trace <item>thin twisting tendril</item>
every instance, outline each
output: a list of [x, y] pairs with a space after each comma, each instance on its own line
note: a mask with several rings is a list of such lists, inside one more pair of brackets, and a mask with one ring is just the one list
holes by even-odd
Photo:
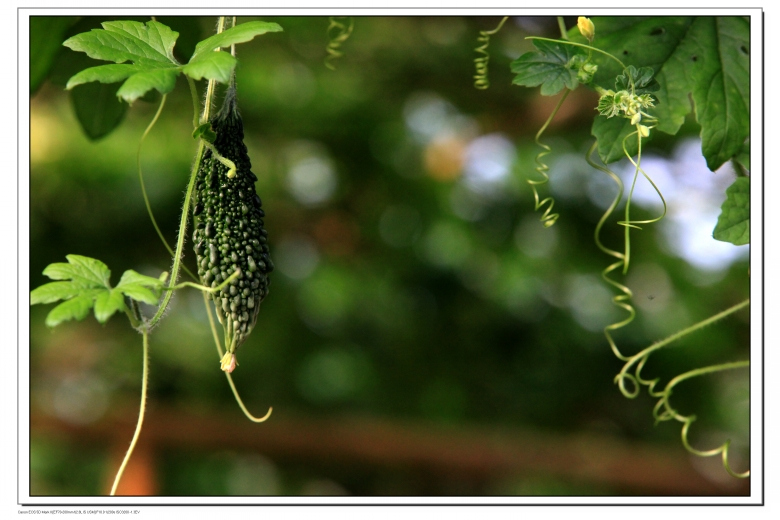
[[[602, 279], [607, 283], [618, 289], [620, 293], [611, 298], [614, 305], [628, 312], [628, 317], [622, 321], [608, 325], [604, 329], [604, 333], [613, 352], [618, 359], [625, 361], [629, 359], [621, 353], [610, 333], [632, 322], [636, 314], [635, 308], [629, 303], [633, 295], [628, 287], [610, 278], [609, 274], [619, 269], [625, 264], [627, 254], [610, 249], [603, 245], [600, 236], [602, 228], [614, 211], [622, 198], [624, 190], [623, 182], [615, 173], [605, 166], [598, 164], [591, 158], [599, 143], [595, 141], [586, 155], [586, 161], [594, 168], [606, 173], [617, 186], [618, 191], [613, 201], [599, 221], [594, 232], [594, 240], [598, 248], [605, 253], [619, 260], [610, 265], [601, 272]], [[622, 393], [633, 398], [638, 392], [638, 387], [634, 380], [634, 392], [626, 391], [623, 381], [619, 384]]]
[[[738, 478], [746, 478], [750, 476], [750, 470], [738, 473], [733, 470], [729, 462], [729, 451], [732, 440], [728, 439], [718, 447], [708, 450], [699, 450], [691, 446], [688, 437], [691, 425], [696, 419], [695, 415], [684, 416], [676, 411], [669, 402], [673, 388], [678, 384], [688, 379], [722, 371], [749, 367], [750, 361], [739, 361], [737, 362], [725, 363], [696, 369], [680, 374], [668, 382], [663, 392], [659, 393], [661, 397], [654, 407], [653, 413], [657, 422], [671, 420], [675, 420], [682, 423], [681, 434], [681, 439], [686, 450], [695, 455], [702, 457], [709, 457], [721, 454], [724, 468], [731, 476]], [[742, 302], [745, 304], [750, 302]]]
[[[612, 298], [613, 304], [628, 312], [628, 318], [604, 327], [604, 333], [615, 356], [626, 363], [614, 379], [624, 397], [635, 398], [642, 388], [646, 386], [649, 396], [659, 399], [652, 411], [657, 422], [675, 420], [682, 423], [681, 441], [687, 451], [697, 456], [706, 457], [721, 454], [724, 468], [731, 476], [738, 478], [750, 477], [750, 470], [739, 473], [732, 470], [729, 459], [730, 438], [716, 448], [708, 450], [700, 450], [693, 447], [688, 439], [691, 424], [697, 419], [695, 415], [683, 416], [670, 405], [670, 398], [674, 387], [685, 380], [717, 372], [749, 367], [749, 361], [740, 361], [709, 366], [688, 371], [671, 379], [663, 390], [655, 390], [661, 378], [645, 379], [640, 375], [652, 353], [693, 332], [724, 318], [750, 304], [748, 299], [651, 345], [633, 356], [626, 356], [621, 353], [614, 340], [611, 333], [631, 323], [637, 314], [630, 302], [632, 294], [629, 288], [610, 278], [609, 274], [621, 268], [625, 276], [630, 262], [630, 228], [641, 229], [640, 224], [648, 224], [657, 222], [664, 218], [667, 212], [667, 204], [659, 188], [641, 167], [642, 135], [648, 135], [649, 130], [655, 127], [656, 119], [648, 117], [644, 125], [636, 124], [636, 130], [625, 137], [622, 142], [623, 153], [633, 165], [635, 170], [625, 209], [625, 219], [616, 223], [625, 228], [624, 253], [606, 247], [601, 241], [600, 234], [605, 223], [615, 210], [622, 198], [624, 187], [619, 177], [605, 166], [597, 164], [592, 158], [599, 142], [592, 145], [586, 155], [586, 161], [594, 168], [606, 173], [617, 186], [618, 192], [613, 201], [600, 219], [595, 229], [594, 240], [598, 248], [604, 253], [618, 260], [602, 270], [602, 278], [608, 284], [618, 289], [619, 293]], [[646, 178], [661, 199], [663, 210], [660, 216], [645, 220], [630, 220], [630, 209], [633, 193], [640, 173]], [[637, 140], [637, 161], [627, 152], [626, 141], [634, 135]], [[600, 52], [622, 64], [617, 58], [598, 49], [573, 43]], [[628, 74], [632, 92], [635, 88], [633, 77]]]
[[[163, 235], [154, 216], [148, 196], [145, 188], [145, 184], [141, 164], [141, 156], [142, 146], [146, 138], [156, 124], [161, 114], [166, 102], [167, 95], [163, 95], [159, 106], [152, 120], [146, 128], [140, 139], [136, 155], [137, 167], [142, 194], [147, 211], [153, 226], [164, 246], [172, 257], [175, 253]], [[183, 270], [196, 281], [197, 278], [186, 266], [182, 265]]]
[[541, 136], [557, 113], [570, 92], [567, 88], [555, 108], [542, 127], [540, 128], [535, 137], [535, 144], [544, 149], [536, 156], [535, 161], [537, 165], [536, 170], [543, 178], [539, 180], [528, 179], [526, 182], [531, 186], [533, 192], [535, 205], [534, 211], [539, 211], [543, 206], [549, 204], [539, 219], [545, 227], [550, 227], [555, 223], [559, 216], [557, 213], [552, 213], [552, 209], [554, 205], [554, 200], [551, 196], [541, 200], [537, 187], [546, 184], [549, 180], [548, 172], [549, 168], [542, 160], [543, 157], [551, 153], [551, 148], [540, 141]]
[[[598, 144], [594, 143], [587, 153], [586, 160], [593, 167], [609, 175], [618, 187], [618, 193], [612, 203], [597, 224], [594, 236], [595, 243], [601, 251], [619, 260], [608, 266], [602, 273], [602, 278], [609, 284], [617, 288], [621, 293], [611, 298], [614, 304], [628, 312], [629, 316], [623, 320], [605, 327], [604, 332], [614, 355], [626, 363], [614, 379], [624, 397], [635, 398], [642, 387], [646, 387], [649, 395], [659, 399], [654, 408], [653, 414], [657, 422], [671, 420], [676, 420], [682, 423], [681, 435], [682, 443], [686, 450], [695, 455], [705, 457], [721, 454], [724, 468], [731, 476], [744, 479], [750, 475], [750, 470], [738, 474], [731, 468], [728, 456], [731, 441], [728, 440], [718, 447], [710, 450], [704, 451], [693, 448], [687, 438], [691, 425], [696, 419], [696, 415], [684, 416], [676, 412], [669, 402], [674, 387], [684, 380], [710, 373], [749, 366], [749, 361], [722, 364], [696, 369], [677, 376], [671, 380], [661, 392], [655, 389], [661, 378], [646, 379], [640, 374], [652, 353], [687, 335], [715, 322], [749, 305], [749, 299], [656, 342], [633, 356], [628, 357], [622, 354], [612, 338], [611, 332], [628, 325], [634, 319], [636, 312], [630, 302], [633, 293], [627, 287], [609, 278], [610, 273], [627, 265], [630, 254], [629, 237], [627, 232], [625, 254], [608, 248], [601, 241], [600, 234], [604, 224], [620, 202], [624, 190], [622, 181], [613, 171], [594, 162], [592, 156]], [[658, 218], [642, 221], [630, 221], [628, 208], [626, 212], [626, 220], [617, 223], [627, 228], [632, 227], [639, 228], [638, 224], [652, 223], [662, 219], [666, 212], [666, 204], [658, 188], [640, 166], [641, 156], [641, 138], [636, 162], [628, 155], [624, 140], [623, 144], [624, 152], [635, 167], [635, 174], [632, 185], [632, 192], [639, 173], [645, 176], [659, 195], [664, 205], [663, 214]], [[630, 206], [630, 192], [627, 206]]]
[[475, 77], [474, 87], [481, 90], [489, 89], [488, 67], [490, 56], [487, 50], [489, 46], [490, 36], [494, 35], [499, 32], [503, 25], [508, 20], [508, 16], [504, 16], [495, 29], [488, 31], [484, 30], [480, 31], [480, 36], [476, 39], [483, 44], [475, 49], [475, 53], [483, 55], [474, 59], [476, 72]]
[[[749, 298], [725, 310], [677, 332], [662, 340], [658, 341], [636, 354], [627, 358], [623, 359], [626, 363], [614, 380], [619, 383], [622, 379], [628, 378], [635, 382], [638, 382], [647, 387], [649, 395], [653, 397], [663, 397], [666, 391], [656, 391], [655, 387], [659, 379], [646, 380], [641, 377], [641, 371], [652, 353], [665, 347], [671, 343], [706, 326], [710, 325], [748, 306], [750, 302]], [[633, 375], [629, 373], [634, 365], [635, 367]], [[628, 395], [624, 392], [627, 397], [635, 397], [635, 395]]]
[[[641, 136], [638, 129], [636, 131], [629, 134], [622, 140], [622, 147], [624, 154], [635, 167], [634, 175], [627, 199], [625, 210], [625, 220], [616, 222], [617, 224], [625, 227], [625, 262], [623, 266], [623, 274], [626, 274], [629, 266], [630, 256], [630, 228], [641, 229], [638, 224], [649, 224], [657, 222], [664, 218], [667, 212], [667, 204], [661, 192], [654, 182], [640, 166], [642, 149]], [[663, 210], [661, 215], [655, 218], [646, 220], [636, 220], [632, 221], [630, 218], [630, 209], [633, 193], [640, 172], [645, 177], [659, 196], [663, 205]], [[626, 141], [636, 134], [638, 143], [637, 161], [635, 161], [628, 152], [626, 146]]]
[[[325, 66], [331, 70], [337, 70], [333, 62], [345, 54], [339, 50], [341, 46], [350, 36], [354, 27], [354, 21], [352, 17], [329, 17], [329, 25], [326, 31], [329, 40], [326, 49], [327, 55], [325, 59]], [[348, 18], [348, 25], [346, 25], [339, 20], [341, 18]]]

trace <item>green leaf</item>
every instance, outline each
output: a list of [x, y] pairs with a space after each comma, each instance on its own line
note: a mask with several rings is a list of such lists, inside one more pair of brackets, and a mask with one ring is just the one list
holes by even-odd
[[133, 270], [128, 270], [123, 273], [117, 288], [121, 288], [130, 284], [137, 284], [152, 288], [162, 288], [165, 284], [164, 280], [140, 274]]
[[121, 98], [130, 103], [143, 96], [150, 90], [155, 89], [162, 94], [166, 94], [172, 91], [175, 86], [176, 78], [178, 75], [178, 69], [164, 68], [146, 71], [135, 74], [128, 78], [118, 90], [117, 95]]
[[94, 303], [94, 311], [97, 322], [104, 323], [117, 311], [125, 311], [124, 297], [118, 288], [116, 288], [109, 291], [102, 291], [97, 294]]
[[[597, 116], [594, 120], [592, 128], [592, 134], [597, 138], [598, 144], [598, 152], [600, 157], [605, 164], [612, 163], [625, 157], [623, 150], [623, 142], [626, 136], [636, 131], [636, 127], [631, 124], [629, 119], [621, 117], [616, 117], [608, 118], [604, 116]], [[626, 150], [632, 157], [636, 155], [638, 150], [638, 145], [637, 136], [629, 137], [625, 142]], [[643, 143], [647, 143], [650, 138], [643, 138]]]
[[[749, 62], [750, 36], [748, 19], [741, 17], [597, 17], [592, 19], [596, 27], [594, 45], [616, 56], [627, 65], [652, 68], [661, 88], [653, 94], [660, 100], [652, 113], [660, 120], [657, 129], [673, 135], [678, 132], [686, 116], [691, 110], [690, 95], [694, 102], [696, 118], [701, 126], [702, 150], [709, 168], [714, 171], [739, 152], [749, 133]], [[613, 88], [615, 78], [623, 72], [618, 63], [596, 52], [594, 59], [599, 67], [593, 82], [605, 89]], [[575, 27], [569, 32], [570, 40], [585, 43], [584, 39]]]
[[[173, 55], [173, 49], [178, 34], [160, 22], [150, 21], [145, 24], [133, 21], [103, 22], [103, 29], [94, 29], [89, 32], [79, 34], [65, 41], [64, 45], [74, 50], [84, 52], [91, 58], [113, 61], [117, 64], [93, 67], [80, 72], [70, 78], [66, 88], [71, 89], [76, 86], [88, 82], [112, 83], [125, 80], [116, 95], [130, 104], [151, 90], [156, 89], [163, 95], [173, 90], [180, 68]], [[125, 64], [128, 60], [133, 63]]]
[[527, 52], [511, 63], [511, 69], [516, 75], [512, 82], [514, 84], [532, 87], [541, 85], [541, 94], [547, 96], [556, 94], [565, 87], [573, 90], [578, 84], [577, 76], [578, 67], [574, 66], [577, 62], [576, 57], [585, 55], [579, 47], [541, 40], [534, 40], [534, 44], [539, 51]]
[[159, 291], [158, 293], [140, 285], [131, 284], [122, 288], [123, 294], [135, 300], [151, 305], [155, 305], [159, 299]]
[[77, 255], [67, 255], [68, 263], [52, 263], [44, 269], [44, 274], [55, 280], [72, 280], [48, 283], [31, 291], [31, 304], [49, 303], [60, 300], [67, 300], [49, 313], [45, 324], [51, 327], [70, 319], [83, 319], [94, 305], [95, 318], [101, 323], [105, 323], [116, 311], [125, 311], [124, 295], [147, 304], [156, 304], [164, 288], [168, 273], [163, 273], [159, 278], [149, 277], [130, 270], [124, 272], [117, 287], [112, 289], [109, 284], [110, 272], [105, 264], [99, 260]]
[[67, 82], [66, 89], [70, 90], [74, 87], [82, 84], [91, 82], [112, 83], [123, 81], [134, 74], [145, 71], [152, 70], [151, 67], [131, 64], [111, 64], [92, 67], [84, 70], [71, 77]]
[[117, 98], [118, 85], [110, 85], [99, 83], [86, 83], [75, 88], [70, 92], [76, 116], [82, 128], [89, 139], [96, 140], [106, 136], [122, 122], [127, 111], [128, 105]]
[[30, 16], [29, 21], [29, 32], [30, 36], [29, 49], [30, 81], [29, 88], [30, 95], [34, 94], [49, 74], [53, 66], [58, 52], [61, 47], [62, 38], [66, 32], [78, 19], [77, 17], [47, 16]]
[[85, 288], [108, 287], [110, 272], [105, 264], [98, 260], [78, 255], [67, 255], [68, 263], [55, 263], [51, 264], [44, 269], [43, 274], [54, 280], [65, 280], [72, 279], [74, 284]]
[[173, 50], [179, 34], [162, 23], [151, 21], [146, 24], [134, 21], [116, 21], [102, 23], [103, 29], [96, 29], [73, 36], [62, 44], [76, 51], [85, 53], [91, 58], [115, 62], [115, 65], [107, 65], [89, 68], [71, 77], [66, 88], [70, 89], [78, 85], [89, 82], [111, 83], [125, 81], [116, 94], [130, 104], [154, 89], [165, 95], [173, 90], [177, 75], [182, 71], [194, 79], [214, 79], [224, 83], [228, 82], [236, 64], [236, 58], [226, 52], [211, 52], [216, 49], [251, 40], [256, 36], [268, 32], [281, 31], [281, 27], [274, 23], [264, 22], [250, 22], [234, 27], [200, 42], [188, 64], [182, 66], [176, 61]]
[[726, 191], [727, 198], [722, 205], [720, 214], [712, 236], [717, 240], [729, 242], [735, 245], [742, 245], [749, 244], [750, 238], [750, 177], [739, 177]]
[[161, 294], [164, 282], [159, 279], [142, 275], [132, 270], [126, 270], [116, 288], [127, 296], [138, 301], [152, 305], [156, 304]]
[[58, 281], [45, 284], [31, 291], [30, 300], [31, 305], [51, 303], [56, 301], [69, 299], [79, 294], [83, 289], [69, 281]]
[[80, 320], [84, 318], [92, 307], [95, 297], [100, 291], [96, 290], [90, 290], [58, 305], [48, 314], [45, 322], [48, 327], [53, 327], [65, 321], [73, 319]]
[[[176, 61], [173, 54], [173, 49], [179, 34], [163, 24], [156, 21], [147, 22], [146, 25], [133, 21], [114, 21], [101, 24], [105, 30], [124, 36], [129, 36], [135, 39], [138, 48], [146, 52], [147, 45], [153, 49], [157, 54], [164, 56], [163, 62], [169, 61], [175, 63]], [[158, 59], [153, 52], [148, 56]]]
[[212, 144], [216, 141], [216, 133], [211, 129], [211, 124], [207, 122], [200, 125], [193, 131], [193, 138], [196, 139], [201, 138], [206, 141]]
[[213, 79], [223, 83], [228, 82], [237, 62], [236, 58], [229, 53], [220, 51], [221, 52], [211, 52], [196, 56], [186, 65], [182, 67], [182, 71], [193, 79], [199, 80], [203, 78], [208, 79]]
[[744, 143], [740, 152], [735, 156], [735, 160], [743, 167], [748, 171], [750, 171], [750, 141], [748, 140]]
[[616, 79], [615, 84], [615, 90], [618, 91], [622, 90], [633, 91], [634, 94], [638, 95], [655, 92], [660, 89], [660, 84], [654, 78], [654, 70], [650, 67], [643, 67], [637, 70], [633, 65], [629, 65], [623, 74], [619, 75]]
[[151, 21], [145, 24], [133, 21], [103, 22], [103, 29], [94, 29], [87, 33], [81, 33], [70, 38], [62, 44], [76, 51], [85, 52], [90, 58], [120, 63], [131, 62], [152, 67], [156, 65], [172, 63], [176, 64], [172, 56], [172, 49], [178, 34], [158, 22]]
[[256, 21], [241, 24], [226, 30], [219, 34], [210, 37], [198, 43], [195, 48], [195, 52], [188, 63], [192, 63], [204, 55], [218, 48], [224, 48], [234, 44], [246, 42], [251, 40], [256, 36], [269, 32], [279, 32], [283, 30], [278, 24], [269, 22]]

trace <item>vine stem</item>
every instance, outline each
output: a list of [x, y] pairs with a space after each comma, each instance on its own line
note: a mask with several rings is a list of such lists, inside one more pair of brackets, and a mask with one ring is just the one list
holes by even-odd
[[[205, 148], [203, 140], [199, 140], [195, 161], [194, 160], [182, 210], [182, 214], [180, 220], [179, 231], [169, 285], [167, 289], [173, 289], [178, 279], [179, 269], [182, 264], [182, 254], [186, 233], [187, 224], [189, 216], [189, 209], [199, 168]], [[149, 323], [150, 329], [157, 324], [165, 312], [173, 294], [173, 290], [167, 290], [157, 311]]]
[[[150, 329], [157, 324], [165, 312], [173, 294], [173, 289], [176, 285], [181, 264], [182, 254], [189, 214], [189, 209], [199, 168], [204, 154], [205, 144], [204, 139], [198, 139], [198, 146], [193, 164], [182, 210], [178, 236], [169, 286], [157, 311], [149, 323]], [[214, 92], [215, 80], [209, 80], [204, 105], [203, 115], [200, 121], [208, 121], [209, 112]], [[193, 79], [187, 77], [193, 99], [195, 128], [198, 126], [198, 117], [199, 107], [196, 88]], [[218, 34], [224, 29], [225, 17], [219, 17]]]
[[143, 334], [143, 358], [142, 381], [141, 398], [139, 411], [139, 415], [134, 434], [129, 447], [115, 477], [109, 496], [114, 496], [121, 478], [136, 445], [142, 429], [143, 421], [145, 414], [147, 396], [148, 380], [149, 354], [148, 329], [144, 328], [142, 332]]
[[569, 40], [568, 39], [567, 31], [565, 26], [564, 19], [562, 16], [558, 16], [557, 19], [558, 25], [561, 32], [561, 38], [565, 40]]
[[[627, 69], [623, 62], [611, 54], [607, 52], [592, 46], [569, 41], [567, 40], [561, 40], [549, 38], [533, 36], [530, 36], [525, 39], [535, 40], [539, 40], [552, 42], [561, 43], [568, 45], [576, 46], [598, 52], [614, 60], [619, 63], [622, 69]], [[633, 83], [633, 79], [631, 82]]]

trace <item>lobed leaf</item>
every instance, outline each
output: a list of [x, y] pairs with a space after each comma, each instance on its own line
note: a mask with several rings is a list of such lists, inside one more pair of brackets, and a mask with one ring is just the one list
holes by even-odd
[[152, 305], [156, 304], [161, 294], [164, 282], [160, 279], [142, 275], [132, 270], [126, 270], [116, 288], [116, 289], [125, 295], [138, 301]]
[[125, 310], [124, 298], [121, 292], [116, 288], [109, 291], [108, 290], [99, 292], [96, 296], [94, 302], [94, 313], [96, 318], [99, 323], [104, 323], [116, 312]]
[[65, 88], [70, 89], [84, 83], [96, 81], [103, 83], [125, 82], [117, 92], [117, 96], [130, 103], [143, 96], [154, 88], [164, 95], [174, 89], [176, 77], [180, 71], [178, 62], [174, 59], [173, 50], [178, 34], [160, 22], [150, 21], [145, 24], [133, 21], [103, 22], [103, 29], [97, 29], [77, 35], [65, 41], [64, 45], [76, 51], [85, 52], [89, 57], [109, 61], [115, 61], [115, 65], [106, 65], [89, 68], [71, 77]]
[[[130, 61], [137, 64], [145, 64], [152, 67], [156, 65], [167, 63], [176, 63], [172, 55], [172, 49], [178, 34], [158, 22], [151, 21], [146, 24], [132, 21], [103, 22], [104, 29], [94, 29], [89, 32], [76, 35], [65, 41], [63, 45], [75, 51], [85, 52], [90, 58], [119, 63]], [[166, 47], [170, 44], [170, 52]], [[169, 41], [172, 34], [174, 39]]]
[[144, 48], [148, 45], [157, 53], [152, 56], [161, 55], [166, 59], [159, 61], [168, 61], [176, 63], [173, 53], [173, 49], [179, 34], [163, 24], [156, 21], [150, 21], [145, 24], [133, 21], [114, 21], [101, 24], [106, 30], [114, 33], [128, 36], [138, 41], [140, 47]]
[[83, 289], [69, 281], [59, 281], [45, 284], [31, 291], [30, 298], [30, 305], [51, 303], [56, 301], [69, 299], [79, 294]]
[[45, 322], [47, 326], [53, 327], [61, 323], [72, 319], [81, 320], [86, 316], [93, 305], [93, 302], [99, 290], [90, 290], [83, 293], [58, 305], [47, 315]]
[[252, 40], [256, 36], [269, 32], [279, 32], [283, 30], [277, 23], [258, 21], [254, 21], [241, 24], [226, 30], [219, 34], [214, 35], [198, 43], [195, 48], [195, 52], [188, 63], [192, 63], [215, 49], [228, 47], [233, 44], [242, 43]]
[[[658, 129], [673, 136], [678, 132], [691, 108], [690, 97], [693, 98], [697, 120], [701, 126], [702, 151], [709, 168], [714, 171], [738, 153], [749, 134], [749, 54], [750, 40], [749, 21], [743, 17], [615, 17], [593, 18], [597, 33], [594, 45], [618, 57], [626, 64], [630, 64], [638, 68], [651, 67], [660, 86], [654, 94], [660, 101], [652, 112], [659, 120]], [[615, 78], [623, 72], [618, 63], [598, 53], [593, 58], [599, 66], [593, 82], [605, 89], [613, 88]], [[569, 33], [571, 41], [584, 42], [584, 39], [574, 27]]]
[[228, 82], [237, 62], [236, 58], [229, 53], [220, 51], [221, 52], [211, 52], [196, 56], [186, 65], [182, 66], [182, 71], [192, 78], [197, 80], [204, 79], [213, 79], [223, 83]]
[[136, 284], [152, 288], [162, 288], [165, 284], [164, 280], [140, 274], [133, 270], [126, 270], [123, 274], [117, 287], [118, 288], [131, 284]]
[[55, 263], [51, 264], [44, 269], [43, 274], [54, 280], [73, 280], [73, 283], [84, 288], [107, 287], [110, 276], [110, 271], [106, 265], [98, 260], [78, 255], [67, 255], [68, 263]]
[[154, 89], [165, 95], [174, 89], [179, 70], [175, 68], [157, 68], [159, 69], [140, 72], [129, 77], [117, 91], [117, 95], [129, 103], [131, 103], [143, 96], [148, 92]]
[[729, 242], [735, 245], [744, 245], [750, 243], [750, 177], [738, 177], [735, 181], [726, 191], [727, 198], [722, 205], [720, 215], [713, 233], [713, 239]]
[[68, 263], [53, 263], [46, 267], [44, 274], [57, 281], [43, 285], [31, 291], [31, 304], [51, 303], [60, 300], [67, 300], [50, 311], [45, 323], [51, 327], [71, 319], [83, 319], [94, 305], [95, 318], [101, 323], [105, 323], [115, 312], [127, 310], [124, 300], [125, 295], [143, 303], [154, 304], [158, 302], [167, 278], [167, 273], [163, 273], [159, 278], [149, 277], [130, 270], [124, 272], [117, 287], [111, 288], [109, 284], [110, 278], [110, 271], [104, 263], [95, 259], [78, 255], [67, 255]]
[[556, 94], [565, 87], [572, 90], [578, 85], [577, 73], [578, 69], [572, 66], [575, 56], [584, 56], [583, 52], [579, 47], [541, 40], [534, 40], [534, 44], [538, 50], [533, 52], [527, 52], [511, 63], [511, 69], [516, 75], [511, 83], [531, 87], [541, 86], [541, 94], [547, 96]]
[[144, 71], [151, 70], [150, 67], [136, 64], [111, 64], [92, 67], [84, 70], [76, 74], [69, 79], [66, 85], [66, 89], [70, 90], [74, 87], [82, 84], [96, 81], [102, 83], [115, 83], [126, 79], [134, 74]]
[[629, 65], [624, 72], [615, 79], [615, 91], [625, 90], [632, 91], [632, 82], [633, 84], [633, 93], [637, 95], [654, 92], [660, 89], [660, 84], [654, 78], [654, 70], [650, 67], [643, 67], [637, 70], [633, 65]]

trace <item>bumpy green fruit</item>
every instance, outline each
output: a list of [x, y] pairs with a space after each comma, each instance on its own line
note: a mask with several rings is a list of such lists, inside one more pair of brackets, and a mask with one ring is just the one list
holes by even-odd
[[241, 273], [218, 293], [212, 294], [220, 321], [226, 331], [226, 346], [231, 353], [241, 345], [255, 326], [260, 305], [268, 293], [269, 280], [268, 275], [274, 267], [270, 258], [263, 218], [265, 214], [254, 184], [257, 178], [251, 171], [251, 165], [243, 139], [243, 123], [236, 106], [236, 92], [234, 83], [227, 90], [222, 108], [210, 121], [216, 136], [214, 146], [219, 154], [235, 163], [237, 172], [232, 178], [228, 177], [228, 168], [208, 150], [204, 154], [198, 174], [193, 212], [196, 222], [193, 238], [200, 279], [204, 285], [216, 287], [238, 269]]

